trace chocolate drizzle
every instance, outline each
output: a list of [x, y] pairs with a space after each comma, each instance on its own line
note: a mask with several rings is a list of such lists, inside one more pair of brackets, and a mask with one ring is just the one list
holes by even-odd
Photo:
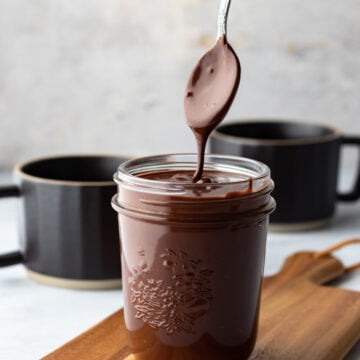
[[193, 177], [193, 182], [197, 182], [201, 179], [204, 165], [204, 157], [207, 140], [212, 130], [222, 121], [229, 109], [235, 96], [240, 80], [240, 76], [241, 70], [240, 63], [233, 49], [228, 43], [225, 35], [223, 35], [217, 41], [213, 48], [208, 51], [199, 61], [189, 78], [185, 93], [184, 106], [187, 123], [193, 132], [197, 143], [198, 157], [197, 169]]

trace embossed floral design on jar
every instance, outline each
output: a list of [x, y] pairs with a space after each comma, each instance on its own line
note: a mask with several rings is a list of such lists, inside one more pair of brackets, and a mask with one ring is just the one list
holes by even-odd
[[[146, 263], [142, 263], [139, 267], [134, 269], [128, 280], [130, 286], [131, 298], [131, 302], [134, 306], [136, 310], [136, 318], [141, 319], [153, 329], [164, 329], [168, 335], [179, 332], [194, 333], [196, 320], [206, 314], [210, 306], [210, 302], [213, 298], [210, 286], [210, 279], [213, 271], [203, 267], [201, 260], [193, 260], [183, 251], [176, 252], [168, 248], [164, 253], [160, 255], [159, 260], [162, 264], [163, 268], [170, 272], [173, 281], [171, 285], [166, 285], [164, 280], [151, 278], [148, 271]], [[144, 252], [138, 252], [143, 256]]]

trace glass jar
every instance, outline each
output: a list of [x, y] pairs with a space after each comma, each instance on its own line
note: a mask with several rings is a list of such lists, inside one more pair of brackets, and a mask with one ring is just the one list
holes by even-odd
[[196, 154], [171, 154], [134, 159], [122, 164], [114, 176], [119, 192], [113, 197], [112, 204], [118, 213], [122, 254], [122, 269], [124, 300], [124, 314], [130, 347], [136, 359], [144, 360], [177, 359], [247, 359], [255, 344], [269, 214], [273, 211], [275, 204], [270, 194], [273, 188], [269, 170], [264, 164], [250, 159], [221, 155], [205, 155], [204, 177], [215, 178], [214, 182], [193, 183], [186, 181], [196, 168]]

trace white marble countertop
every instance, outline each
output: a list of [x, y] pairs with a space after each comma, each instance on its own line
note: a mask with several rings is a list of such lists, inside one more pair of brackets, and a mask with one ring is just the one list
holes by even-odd
[[[73, 290], [51, 287], [39, 284], [27, 278], [25, 270], [22, 264], [0, 269], [0, 358], [6, 360], [19, 360], [38, 359], [50, 352], [95, 324], [121, 307], [123, 303], [122, 290], [102, 291], [91, 291]], [[327, 228], [313, 231], [294, 233], [269, 233], [268, 240], [265, 273], [267, 275], [278, 271], [283, 261], [289, 254], [301, 250], [323, 250], [335, 243], [349, 238], [360, 237], [360, 200], [356, 203], [339, 204], [333, 221]], [[18, 238], [15, 199], [0, 199], [0, 226], [1, 232], [0, 253], [16, 249]], [[360, 250], [356, 244], [338, 251], [336, 254], [346, 266], [360, 261]], [[360, 271], [355, 271], [345, 278], [337, 286], [353, 290], [360, 291]], [[360, 341], [345, 358], [349, 360], [360, 359]]]

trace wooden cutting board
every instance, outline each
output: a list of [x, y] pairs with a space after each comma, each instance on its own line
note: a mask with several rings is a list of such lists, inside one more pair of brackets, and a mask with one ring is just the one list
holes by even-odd
[[[278, 274], [263, 279], [262, 296], [258, 340], [250, 360], [338, 360], [343, 358], [360, 337], [360, 293], [352, 291], [322, 285], [341, 276], [345, 273], [345, 269], [341, 262], [327, 254], [320, 256], [312, 252], [300, 252], [287, 258], [282, 268]], [[119, 310], [101, 322], [45, 357], [42, 360], [131, 360], [135, 359], [127, 345], [123, 314], [123, 310]]]

